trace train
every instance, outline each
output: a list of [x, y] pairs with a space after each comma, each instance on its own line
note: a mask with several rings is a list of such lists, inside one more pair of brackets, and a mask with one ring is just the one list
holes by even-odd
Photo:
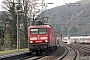
[[59, 37], [56, 31], [53, 27], [54, 26], [48, 25], [35, 25], [33, 26], [29, 26], [28, 29], [28, 47], [31, 53], [41, 54], [46, 53], [47, 53], [52, 50], [58, 47], [59, 45]]
[[[70, 38], [70, 42], [73, 43], [79, 43], [90, 44], [90, 36], [71, 36]], [[66, 43], [68, 42], [68, 37], [65, 37], [61, 40]]]

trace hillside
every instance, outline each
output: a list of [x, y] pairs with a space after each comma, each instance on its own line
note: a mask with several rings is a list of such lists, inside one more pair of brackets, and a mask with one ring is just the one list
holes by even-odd
[[[71, 31], [70, 29], [71, 35], [73, 35], [71, 34], [75, 35], [79, 34], [80, 35], [90, 34], [90, 20], [89, 22], [90, 18], [90, 11], [89, 13], [90, 9], [90, 0], [82, 0], [75, 3], [79, 3], [82, 5], [78, 6], [71, 6], [66, 5], [60, 6], [50, 9], [46, 11], [46, 15], [49, 17], [48, 22], [50, 24], [54, 25], [57, 30], [61, 35], [63, 31], [64, 35], [65, 34], [67, 33], [67, 29], [70, 27], [71, 27]], [[70, 7], [70, 10], [69, 8]]]

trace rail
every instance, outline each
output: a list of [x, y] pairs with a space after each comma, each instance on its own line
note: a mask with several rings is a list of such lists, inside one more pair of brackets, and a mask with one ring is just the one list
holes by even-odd
[[[75, 60], [76, 60], [77, 56], [77, 51], [73, 48], [70, 46], [66, 46], [64, 47], [66, 51], [65, 52], [61, 57], [56, 60], [72, 60], [70, 59]], [[73, 54], [73, 55], [72, 56], [72, 54]], [[72, 59], [72, 57], [73, 57], [73, 58]]]

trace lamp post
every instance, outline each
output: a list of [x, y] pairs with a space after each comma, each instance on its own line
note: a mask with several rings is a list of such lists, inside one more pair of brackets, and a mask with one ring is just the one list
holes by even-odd
[[[71, 16], [70, 13], [70, 6], [80, 6], [82, 4], [80, 3], [69, 3], [71, 4], [67, 4], [69, 8], [69, 12], [68, 16], [69, 22], [68, 24], [71, 24], [72, 22], [72, 18], [73, 20], [74, 16]], [[68, 44], [70, 44], [71, 43], [70, 38], [70, 30], [71, 28], [70, 25], [67, 31], [68, 33]]]
[[19, 44], [19, 28], [18, 17], [18, 9], [17, 12], [17, 49], [19, 52], [19, 46], [18, 48]]
[[17, 49], [19, 52], [20, 44], [19, 33], [19, 22], [18, 15], [19, 17], [19, 12], [21, 12], [21, 10], [17, 10]]

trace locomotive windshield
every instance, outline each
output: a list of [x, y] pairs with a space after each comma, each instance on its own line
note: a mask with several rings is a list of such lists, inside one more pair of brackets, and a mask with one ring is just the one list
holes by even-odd
[[30, 34], [46, 34], [47, 32], [47, 28], [31, 28], [30, 30]]

